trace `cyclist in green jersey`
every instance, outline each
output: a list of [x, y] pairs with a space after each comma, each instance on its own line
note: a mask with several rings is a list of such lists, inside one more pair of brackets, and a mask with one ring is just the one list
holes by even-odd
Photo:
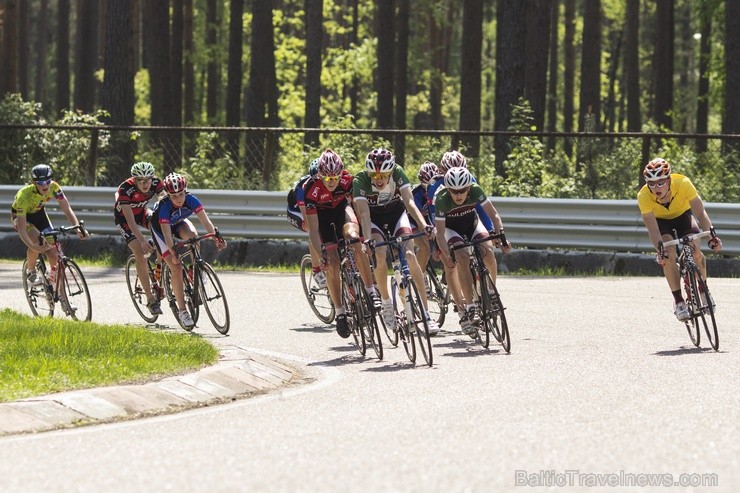
[[[674, 315], [681, 321], [689, 319], [690, 314], [681, 292], [680, 275], [675, 256], [675, 249], [662, 250], [662, 241], [670, 241], [674, 236], [674, 231], [679, 238], [702, 230], [711, 232], [711, 237], [708, 241], [708, 245], [714, 252], [719, 252], [723, 244], [715, 232], [702, 200], [693, 184], [686, 176], [676, 173], [671, 173], [671, 165], [663, 158], [655, 158], [646, 165], [643, 172], [646, 182], [637, 195], [639, 208], [650, 239], [658, 252], [656, 261], [661, 265], [674, 298]], [[698, 238], [691, 246], [703, 279], [707, 279], [706, 260], [700, 249], [700, 241]]]
[[[52, 168], [46, 164], [38, 164], [31, 169], [32, 183], [20, 189], [17, 193], [11, 208], [11, 219], [14, 230], [18, 232], [19, 237], [27, 247], [27, 279], [34, 284], [40, 284], [41, 280], [35, 271], [35, 267], [39, 254], [46, 253], [49, 259], [52, 281], [56, 273], [58, 257], [56, 250], [42, 237], [43, 233], [52, 229], [52, 225], [43, 205], [53, 198], [57, 200], [62, 211], [71, 225], [75, 226], [79, 224], [77, 218], [58, 183], [54, 181]], [[82, 239], [86, 236], [82, 231], [77, 230], [78, 237]]]

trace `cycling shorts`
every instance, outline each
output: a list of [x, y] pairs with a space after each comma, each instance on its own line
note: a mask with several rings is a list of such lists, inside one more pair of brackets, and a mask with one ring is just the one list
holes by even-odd
[[700, 232], [697, 222], [694, 219], [690, 209], [689, 209], [678, 217], [671, 219], [664, 219], [656, 218], [659, 229], [661, 235], [667, 235], [674, 236], [673, 230], [675, 229], [679, 237], [685, 236], [691, 234]]
[[372, 233], [381, 235], [386, 240], [390, 237], [402, 236], [411, 234], [412, 230], [406, 210], [402, 208], [390, 212], [374, 213], [371, 208], [371, 225]]
[[319, 231], [322, 243], [336, 243], [337, 239], [343, 235], [343, 228], [345, 223], [358, 223], [355, 213], [351, 205], [347, 204], [329, 209], [317, 209], [317, 213], [319, 224]]
[[[161, 230], [156, 230], [150, 227], [150, 231], [154, 240], [155, 245], [162, 258], [168, 257], [171, 253], [168, 248], [163, 234]], [[173, 235], [178, 239], [185, 239], [180, 233], [185, 229], [193, 231], [196, 229], [187, 218], [172, 228]]]
[[[124, 240], [127, 245], [136, 238], [125, 218], [121, 221], [117, 216], [115, 223], [117, 228], [124, 239]], [[134, 216], [135, 218], [136, 224], [148, 230], [149, 228], [151, 213], [151, 209], [145, 209], [145, 212]]]
[[483, 237], [488, 236], [488, 232], [481, 221], [476, 221], [472, 228], [467, 228], [463, 231], [457, 231], [450, 228], [445, 228], [445, 239], [448, 245], [452, 245], [456, 243], [460, 243], [466, 240], [475, 240]]
[[[43, 208], [38, 211], [26, 215], [26, 221], [27, 223], [26, 228], [27, 232], [33, 225], [40, 233], [44, 233], [52, 229], [51, 221]], [[11, 211], [11, 220], [13, 228], [16, 232], [18, 231], [17, 226], [17, 214]]]
[[299, 208], [298, 207], [292, 208], [288, 206], [286, 214], [289, 222], [296, 228], [300, 230], [305, 232], [307, 230], [304, 218]]

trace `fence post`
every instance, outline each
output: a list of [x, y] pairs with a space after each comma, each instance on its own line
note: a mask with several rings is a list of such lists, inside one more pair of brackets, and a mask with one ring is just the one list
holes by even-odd
[[642, 173], [642, 170], [645, 164], [647, 164], [650, 160], [650, 150], [651, 140], [649, 136], [642, 136], [642, 159], [639, 168], [638, 177], [638, 181], [640, 188], [645, 182], [644, 177]]
[[99, 129], [93, 129], [91, 134], [90, 147], [87, 163], [86, 176], [86, 186], [96, 186], [95, 182], [98, 153], [99, 133]]

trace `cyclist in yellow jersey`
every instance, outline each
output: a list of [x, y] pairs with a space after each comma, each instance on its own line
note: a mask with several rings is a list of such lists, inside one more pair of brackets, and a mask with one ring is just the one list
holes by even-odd
[[[680, 320], [686, 320], [691, 317], [683, 299], [680, 283], [680, 275], [675, 256], [675, 249], [662, 250], [662, 242], [674, 239], [674, 230], [678, 238], [702, 231], [711, 231], [711, 236], [707, 245], [716, 253], [722, 249], [722, 242], [715, 232], [702, 200], [689, 178], [683, 175], [671, 172], [671, 165], [663, 158], [655, 158], [646, 165], [643, 172], [646, 182], [637, 195], [638, 205], [650, 239], [657, 251], [657, 261], [661, 266], [674, 297], [674, 314]], [[702, 277], [706, 280], [706, 260], [700, 249], [700, 241], [696, 240], [693, 245], [693, 254], [699, 267]]]
[[[27, 279], [32, 283], [37, 284], [41, 282], [35, 270], [36, 261], [40, 253], [47, 253], [52, 270], [54, 276], [58, 258], [56, 250], [40, 235], [53, 228], [44, 208], [45, 204], [53, 198], [57, 200], [61, 209], [72, 226], [79, 225], [77, 218], [58, 183], [52, 179], [53, 175], [52, 167], [45, 164], [38, 164], [32, 168], [32, 184], [25, 186], [18, 191], [11, 207], [11, 221], [20, 238], [27, 247]], [[77, 234], [81, 239], [86, 236], [78, 229]]]

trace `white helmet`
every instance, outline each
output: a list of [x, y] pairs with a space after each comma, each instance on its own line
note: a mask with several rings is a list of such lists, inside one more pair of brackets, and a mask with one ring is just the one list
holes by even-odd
[[368, 153], [365, 164], [367, 171], [371, 173], [389, 173], [393, 171], [395, 167], [395, 157], [389, 150], [382, 148], [377, 148]]
[[473, 176], [465, 167], [453, 167], [448, 170], [444, 177], [444, 184], [446, 188], [457, 190], [463, 189], [469, 187], [473, 182]]
[[155, 173], [154, 167], [151, 163], [147, 162], [137, 162], [132, 166], [131, 171], [131, 175], [134, 177], [153, 177]]

